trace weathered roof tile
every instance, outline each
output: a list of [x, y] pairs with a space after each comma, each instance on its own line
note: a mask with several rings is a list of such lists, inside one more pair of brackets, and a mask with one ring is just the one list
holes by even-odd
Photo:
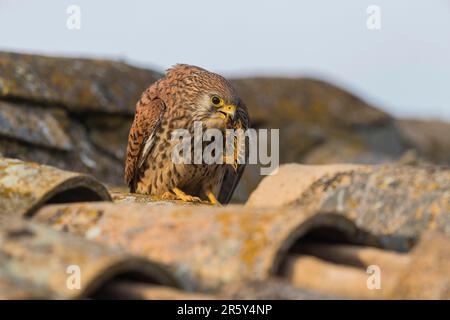
[[110, 201], [111, 199], [107, 189], [94, 178], [90, 176], [72, 172], [65, 171], [52, 167], [29, 162], [24, 162], [19, 160], [0, 157], [0, 215], [6, 215], [27, 216], [32, 214], [33, 212], [46, 203], [60, 203], [67, 202], [101, 200]]
[[426, 232], [418, 244], [411, 253], [411, 258], [407, 268], [399, 274], [397, 281], [388, 297], [395, 299], [439, 299], [450, 300], [450, 240], [448, 236], [438, 232]]
[[[88, 241], [84, 239], [56, 231], [44, 226], [20, 219], [14, 218], [7, 219], [3, 218], [3, 222], [0, 226], [0, 298], [24, 297], [29, 298], [56, 298], [61, 299], [89, 297], [117, 276], [132, 273], [139, 274], [150, 283], [174, 286], [178, 285], [173, 276], [161, 266], [148, 260], [133, 257], [114, 247], [109, 247]], [[70, 287], [70, 276], [79, 271], [80, 287], [75, 281], [76, 288]], [[10, 291], [11, 287], [16, 289]]]
[[217, 289], [229, 282], [243, 279], [252, 280], [264, 280], [276, 271], [285, 251], [300, 237], [314, 227], [334, 225], [350, 236], [355, 237], [357, 232], [352, 222], [340, 215], [314, 215], [314, 213], [300, 210], [263, 210], [247, 209], [242, 206], [229, 206], [222, 208], [210, 206], [153, 206], [134, 204], [87, 203], [83, 204], [45, 206], [33, 217], [38, 221], [50, 224], [59, 230], [65, 230], [86, 237], [88, 231], [96, 225], [99, 229], [98, 233], [91, 239], [112, 245], [119, 245], [136, 254], [145, 256], [169, 265], [185, 284], [188, 288], [204, 290]]
[[70, 138], [61, 125], [60, 120], [55, 117], [55, 111], [47, 108], [43, 108], [24, 104], [16, 104], [0, 101], [0, 135], [24, 141], [36, 145], [68, 151], [73, 149], [73, 145]]
[[[175, 201], [162, 202], [149, 196], [131, 194], [115, 189], [111, 192], [114, 202], [73, 202], [111, 199], [105, 187], [88, 176], [12, 159], [0, 158], [0, 298], [78, 298], [82, 297], [199, 299], [236, 298], [392, 298], [448, 298], [448, 267], [450, 211], [449, 169], [435, 167], [334, 165], [330, 166], [304, 166], [293, 164], [280, 167], [277, 175], [266, 177], [245, 206], [180, 205]], [[85, 291], [76, 293], [68, 291], [60, 286], [67, 275], [62, 268], [75, 255], [84, 268], [94, 270], [88, 274]], [[383, 290], [371, 291], [366, 290], [366, 267], [376, 264], [383, 269]], [[145, 272], [154, 279], [146, 283], [111, 279], [114, 275], [130, 272]], [[425, 274], [424, 269], [433, 273], [426, 277], [414, 277], [417, 272]], [[35, 263], [38, 267], [28, 274], [24, 270]], [[181, 290], [210, 292], [214, 294], [191, 293]], [[32, 218], [30, 223], [19, 218], [24, 215]], [[429, 235], [429, 229], [442, 235]], [[38, 223], [53, 226], [54, 231]], [[70, 236], [67, 232], [86, 238]], [[53, 262], [47, 266], [50, 256]]]
[[372, 243], [376, 245], [397, 250], [408, 250], [421, 235], [427, 229], [438, 230], [450, 235], [450, 172], [447, 168], [402, 166], [394, 165], [372, 166], [304, 166], [291, 164], [279, 167], [278, 174], [266, 177], [250, 197], [247, 206], [255, 208], [268, 207], [283, 207], [311, 209], [317, 212], [330, 212], [342, 214], [356, 223], [358, 227], [371, 233], [386, 236], [376, 239], [382, 243]]
[[43, 56], [0, 52], [0, 98], [15, 98], [45, 104], [60, 105], [76, 113], [91, 112], [122, 113], [127, 114], [133, 113], [135, 104], [142, 91], [161, 76], [159, 73], [130, 66], [124, 63], [114, 61], [49, 57]]

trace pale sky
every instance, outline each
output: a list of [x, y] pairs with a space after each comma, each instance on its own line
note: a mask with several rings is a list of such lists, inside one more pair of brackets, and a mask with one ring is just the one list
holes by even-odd
[[[227, 76], [262, 75], [314, 76], [348, 89], [370, 102], [398, 116], [434, 118], [450, 120], [450, 0], [340, 0], [289, 1], [241, 0], [178, 0], [161, 1], [65, 0], [0, 0], [0, 50], [37, 53], [52, 55], [76, 56], [120, 59], [135, 65], [163, 70], [178, 62], [195, 64]], [[378, 5], [381, 10], [381, 30], [368, 30], [366, 26], [367, 15], [366, 10], [369, 5]], [[68, 15], [65, 11], [69, 5], [78, 5], [81, 10], [81, 30], [69, 30], [66, 26]]]

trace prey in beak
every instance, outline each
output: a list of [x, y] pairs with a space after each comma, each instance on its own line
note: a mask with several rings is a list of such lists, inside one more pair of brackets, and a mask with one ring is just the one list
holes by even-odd
[[236, 112], [236, 106], [231, 104], [227, 104], [229, 105], [224, 105], [221, 107], [217, 109], [217, 110], [223, 119], [227, 119], [227, 121], [233, 122], [235, 118]]

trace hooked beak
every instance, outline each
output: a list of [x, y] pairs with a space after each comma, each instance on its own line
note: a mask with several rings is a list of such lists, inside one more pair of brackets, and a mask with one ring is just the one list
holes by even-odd
[[235, 115], [236, 111], [236, 106], [234, 105], [225, 105], [218, 109], [218, 111], [224, 119], [229, 118], [231, 118], [231, 120], [234, 120]]

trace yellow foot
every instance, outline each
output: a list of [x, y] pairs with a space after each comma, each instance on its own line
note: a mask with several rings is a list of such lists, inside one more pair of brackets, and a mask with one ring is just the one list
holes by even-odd
[[202, 201], [199, 197], [188, 195], [178, 188], [173, 188], [172, 190], [180, 200], [187, 202], [202, 202]]
[[176, 196], [172, 193], [170, 191], [166, 191], [161, 197], [162, 200], [176, 200]]
[[221, 206], [220, 202], [219, 202], [215, 196], [212, 191], [208, 191], [206, 192], [205, 192], [211, 204], [214, 205]]

